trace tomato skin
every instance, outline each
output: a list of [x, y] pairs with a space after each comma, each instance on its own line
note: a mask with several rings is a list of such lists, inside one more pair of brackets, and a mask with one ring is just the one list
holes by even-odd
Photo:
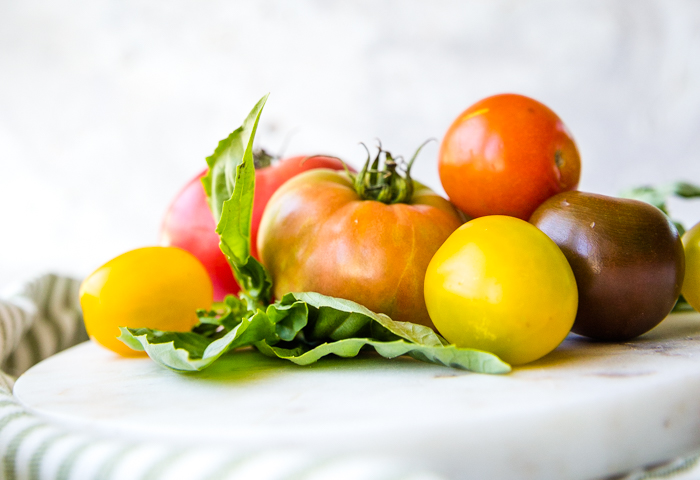
[[[175, 246], [189, 251], [199, 259], [208, 271], [213, 283], [215, 301], [220, 301], [228, 294], [236, 294], [241, 289], [236, 282], [227, 260], [219, 248], [219, 238], [216, 232], [216, 222], [211, 213], [201, 181], [208, 170], [204, 170], [188, 182], [172, 202], [165, 216], [160, 233], [160, 245], [165, 246]], [[287, 180], [304, 171], [319, 168], [327, 168], [338, 170], [344, 169], [342, 162], [336, 158], [321, 156], [296, 156], [279, 161], [271, 166], [256, 170], [256, 182], [251, 230], [251, 253], [255, 258], [259, 258], [256, 239], [261, 217], [267, 203], [274, 192]]]
[[196, 309], [211, 309], [213, 290], [210, 278], [202, 264], [189, 252], [175, 247], [146, 247], [127, 252], [111, 260], [99, 268], [84, 280], [80, 288], [80, 300], [87, 332], [92, 339], [103, 346], [123, 356], [137, 356], [145, 354], [133, 350], [116, 338], [120, 335], [119, 326], [177, 331], [189, 331], [198, 321]]
[[442, 184], [450, 200], [468, 215], [474, 217], [497, 214], [514, 216], [526, 221], [538, 205], [554, 194], [576, 188], [580, 177], [580, 156], [574, 140], [559, 117], [549, 108], [533, 99], [518, 94], [500, 94], [481, 100], [464, 111], [451, 125], [442, 142], [439, 155], [439, 172]]
[[485, 216], [468, 222], [455, 231], [440, 248], [428, 265], [425, 281], [425, 298], [428, 310], [437, 329], [448, 341], [461, 347], [478, 349], [494, 353], [507, 362], [517, 365], [534, 361], [552, 351], [566, 336], [574, 323], [578, 302], [578, 291], [572, 270], [563, 254], [553, 241], [531, 224], [510, 216]]
[[684, 297], [688, 302], [696, 311], [700, 311], [700, 222], [683, 234], [682, 241], [684, 246], [685, 260], [685, 270], [684, 279], [682, 287], [682, 293]]
[[219, 237], [216, 231], [216, 223], [209, 208], [204, 190], [200, 179], [206, 174], [206, 169], [189, 181], [176, 197], [168, 209], [161, 228], [159, 245], [178, 247], [188, 251], [196, 257], [205, 267], [213, 283], [215, 301], [219, 301], [228, 294], [236, 294], [240, 289], [235, 280], [233, 274], [226, 258], [219, 248]]
[[397, 203], [389, 205], [376, 201], [360, 199], [346, 173], [327, 170], [314, 170], [295, 177], [280, 188], [270, 200], [262, 218], [258, 239], [261, 261], [273, 277], [274, 295], [278, 298], [289, 292], [311, 291], [355, 301], [376, 312], [385, 313], [395, 320], [412, 322], [432, 326], [422, 295], [425, 270], [432, 256], [442, 243], [462, 222], [460, 215], [448, 201], [416, 182], [411, 204]]
[[576, 320], [572, 329], [574, 333], [603, 341], [626, 341], [641, 335], [655, 327], [670, 313], [680, 293], [684, 274], [684, 260], [683, 247], [677, 231], [667, 215], [657, 208], [645, 202], [572, 190], [553, 196], [538, 207], [529, 221], [552, 239], [562, 250], [573, 270], [579, 290], [579, 306]]

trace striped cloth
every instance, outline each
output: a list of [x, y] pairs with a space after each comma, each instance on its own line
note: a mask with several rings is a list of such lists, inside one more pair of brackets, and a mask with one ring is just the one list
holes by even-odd
[[[0, 397], [0, 480], [156, 480], [177, 479], [200, 480], [249, 479], [289, 480], [438, 480], [444, 477], [384, 459], [367, 456], [345, 456], [323, 457], [298, 450], [233, 451], [224, 445], [195, 445], [137, 440], [78, 430], [50, 422], [24, 408], [12, 395], [13, 376], [17, 376], [39, 361], [61, 350], [87, 339], [78, 302], [79, 281], [54, 275], [47, 275], [11, 290], [0, 299]], [[624, 480], [672, 478], [676, 480], [700, 479], [697, 455], [650, 469], [631, 472]]]

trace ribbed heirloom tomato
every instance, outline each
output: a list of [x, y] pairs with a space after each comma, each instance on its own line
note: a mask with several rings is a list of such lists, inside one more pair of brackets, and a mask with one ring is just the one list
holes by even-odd
[[[164, 246], [174, 246], [182, 248], [190, 252], [200, 260], [207, 270], [213, 282], [215, 300], [220, 301], [226, 294], [236, 294], [240, 289], [235, 280], [228, 262], [219, 247], [219, 237], [216, 231], [216, 222], [211, 213], [201, 181], [202, 177], [206, 174], [205, 170], [193, 178], [174, 199], [165, 216], [160, 233], [160, 243]], [[342, 162], [335, 158], [323, 156], [297, 156], [273, 162], [271, 157], [258, 151], [255, 155], [256, 181], [251, 234], [251, 253], [255, 258], [259, 258], [256, 243], [258, 228], [265, 207], [272, 194], [287, 180], [304, 171], [319, 168], [326, 168], [340, 170], [344, 169]]]
[[448, 196], [453, 203], [471, 217], [498, 214], [514, 216], [526, 220], [539, 205], [554, 194], [577, 188], [580, 174], [580, 157], [574, 140], [559, 117], [545, 105], [525, 96], [513, 94], [501, 94], [483, 99], [464, 111], [453, 123], [444, 137], [439, 154], [439, 173], [442, 184]]
[[425, 305], [422, 292], [425, 270], [431, 258], [443, 242], [462, 222], [461, 216], [448, 201], [410, 178], [410, 161], [406, 169], [406, 177], [399, 175], [398, 166], [390, 154], [385, 153], [385, 169], [378, 173], [379, 153], [370, 169], [369, 162], [353, 179], [344, 172], [313, 170], [300, 175], [285, 183], [271, 198], [263, 215], [258, 236], [258, 246], [262, 262], [272, 276], [275, 296], [279, 298], [289, 292], [311, 291], [355, 301], [374, 311], [386, 314], [395, 320], [412, 322], [432, 326]]
[[103, 265], [84, 280], [80, 289], [80, 301], [88, 334], [94, 340], [106, 348], [125, 356], [146, 355], [130, 348], [119, 340], [120, 331], [118, 327], [145, 328], [173, 331], [189, 331], [198, 321], [196, 309], [210, 309], [212, 302], [212, 284], [207, 272], [198, 260], [187, 251], [173, 247], [147, 247], [126, 252]]

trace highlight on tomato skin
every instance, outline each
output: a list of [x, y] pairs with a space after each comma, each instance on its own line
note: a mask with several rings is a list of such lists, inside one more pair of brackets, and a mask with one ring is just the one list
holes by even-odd
[[100, 267], [85, 279], [81, 285], [79, 294], [86, 329], [90, 338], [106, 348], [123, 356], [137, 356], [145, 354], [131, 349], [117, 338], [120, 334], [119, 327], [140, 328], [150, 328], [169, 331], [188, 331], [198, 323], [197, 309], [211, 309], [213, 290], [211, 280], [203, 265], [190, 252], [174, 247], [145, 247], [129, 251], [116, 257]]
[[[163, 246], [174, 246], [187, 250], [200, 260], [207, 270], [213, 283], [215, 301], [221, 301], [227, 294], [236, 294], [240, 291], [227, 260], [219, 248], [219, 237], [216, 231], [216, 222], [212, 215], [201, 180], [206, 173], [206, 168], [190, 180], [176, 196], [167, 211], [162, 224], [159, 243]], [[322, 168], [341, 170], [345, 168], [342, 162], [337, 158], [325, 156], [306, 156], [300, 155], [272, 162], [271, 157], [256, 156], [256, 185], [251, 230], [251, 254], [259, 260], [257, 248], [257, 234], [263, 211], [273, 193], [286, 181], [302, 172], [313, 169]]]
[[550, 108], [535, 100], [518, 94], [500, 94], [479, 101], [460, 114], [447, 131], [441, 145], [438, 164], [441, 182], [450, 200], [470, 217], [498, 214], [513, 216], [526, 220], [539, 205], [552, 195], [577, 188], [580, 176], [580, 156], [574, 139], [560, 118]]

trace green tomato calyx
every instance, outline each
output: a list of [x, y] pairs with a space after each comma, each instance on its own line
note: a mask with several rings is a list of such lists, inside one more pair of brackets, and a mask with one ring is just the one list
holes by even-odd
[[256, 170], [269, 167], [276, 161], [281, 157], [269, 154], [267, 151], [261, 148], [260, 149], [256, 149], [253, 153], [254, 166]]
[[360, 172], [356, 174], [350, 174], [355, 190], [362, 199], [379, 201], [386, 204], [405, 203], [411, 203], [414, 190], [414, 182], [410, 175], [410, 171], [414, 162], [422, 148], [433, 139], [429, 139], [418, 147], [412, 158], [407, 163], [402, 156], [395, 157], [389, 152], [383, 149], [380, 142], [377, 148], [377, 153], [373, 161], [365, 144], [360, 143], [367, 151], [368, 158]]

